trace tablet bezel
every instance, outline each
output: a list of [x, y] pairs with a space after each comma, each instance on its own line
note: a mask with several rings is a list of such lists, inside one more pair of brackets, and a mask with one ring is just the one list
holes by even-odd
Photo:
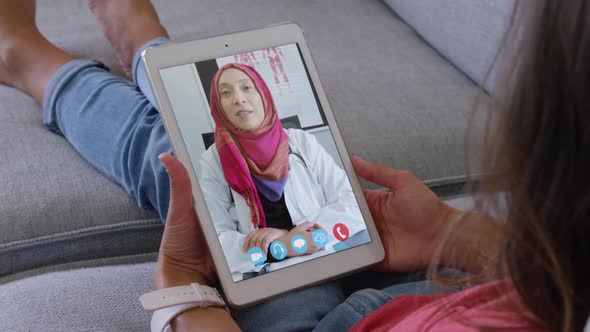
[[[236, 308], [248, 306], [289, 291], [298, 289], [325, 281], [369, 267], [384, 259], [384, 250], [363, 194], [362, 189], [353, 169], [349, 155], [330, 107], [302, 31], [296, 23], [285, 23], [269, 27], [181, 43], [171, 43], [146, 49], [142, 55], [142, 61], [145, 68], [171, 144], [177, 158], [185, 165], [193, 185], [192, 189], [199, 219], [218, 272], [220, 282], [229, 303]], [[372, 242], [290, 266], [246, 280], [234, 282], [208, 210], [196, 175], [164, 86], [160, 73], [161, 69], [272, 47], [297, 43], [320, 102], [348, 178], [352, 187]]]

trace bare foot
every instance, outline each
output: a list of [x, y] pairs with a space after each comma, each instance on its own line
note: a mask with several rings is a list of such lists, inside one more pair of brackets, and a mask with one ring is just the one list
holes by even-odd
[[74, 59], [71, 55], [56, 47], [43, 37], [37, 28], [35, 21], [35, 0], [0, 0], [0, 83], [15, 87], [34, 97], [37, 102], [42, 104], [45, 90], [49, 82], [55, 73], [63, 64]]
[[3, 58], [3, 56], [0, 56], [0, 85], [6, 85], [19, 88], [22, 85], [17, 82], [15, 82], [14, 75], [10, 70], [8, 66]]
[[13, 1], [5, 0], [0, 2], [0, 83], [22, 89], [22, 83], [19, 77], [17, 69], [15, 65], [18, 60], [19, 49], [23, 47], [27, 40], [34, 38], [35, 34], [39, 34], [35, 22], [35, 0], [19, 1]]
[[150, 0], [88, 0], [89, 7], [96, 18], [107, 38], [114, 48], [120, 63], [127, 76], [131, 77], [131, 70], [133, 55], [142, 45], [151, 40], [158, 37], [168, 37], [167, 31], [161, 24], [157, 14]]

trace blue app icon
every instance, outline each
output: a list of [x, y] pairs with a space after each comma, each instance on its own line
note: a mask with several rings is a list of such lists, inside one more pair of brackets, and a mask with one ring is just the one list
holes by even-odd
[[312, 232], [312, 240], [317, 247], [320, 248], [324, 248], [328, 242], [328, 236], [327, 232], [322, 229], [318, 229]]
[[249, 259], [255, 266], [263, 263], [266, 261], [267, 257], [263, 250], [261, 248], [257, 247], [253, 247], [248, 250], [247, 254]]
[[270, 254], [277, 260], [282, 260], [286, 258], [287, 254], [287, 247], [282, 241], [276, 240], [271, 243], [270, 248]]
[[306, 252], [308, 248], [308, 245], [306, 240], [303, 236], [299, 235], [297, 235], [292, 237], [291, 242], [291, 246], [294, 251], [301, 254]]

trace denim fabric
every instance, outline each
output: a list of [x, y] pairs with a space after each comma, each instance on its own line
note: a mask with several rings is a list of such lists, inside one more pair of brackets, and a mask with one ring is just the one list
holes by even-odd
[[364, 289], [354, 293], [330, 312], [330, 313], [323, 318], [313, 330], [314, 332], [331, 331], [346, 331], [381, 306], [393, 298], [391, 295], [384, 291], [372, 289]]
[[325, 284], [304, 289], [293, 293], [289, 293], [272, 300], [258, 304], [249, 308], [231, 311], [233, 317], [243, 331], [263, 332], [286, 331], [312, 331], [315, 326], [332, 310], [344, 300], [341, 288], [338, 281]]
[[142, 45], [139, 49], [134, 55], [132, 62], [132, 74], [133, 80], [141, 91], [153, 106], [157, 108], [157, 104], [154, 97], [148, 78], [147, 74], [141, 62], [141, 55], [145, 49], [170, 42], [169, 38], [162, 37], [158, 37]]
[[158, 112], [154, 106], [155, 102], [145, 71], [140, 61], [143, 49], [168, 42], [168, 38], [156, 38], [143, 45], [134, 56], [132, 66], [135, 85], [128, 81], [112, 75], [106, 66], [99, 62], [86, 60], [75, 60], [68, 63], [58, 70], [47, 87], [43, 104], [43, 122], [50, 130], [63, 135], [85, 159], [101, 172], [122, 186], [137, 202], [140, 207], [156, 211], [164, 222], [167, 214], [169, 201], [169, 182], [167, 174], [157, 157], [164, 152], [173, 153]]
[[[456, 286], [443, 286], [434, 282], [426, 280], [410, 282], [390, 286], [381, 290], [371, 289], [363, 289], [356, 292], [351, 295], [321, 320], [313, 331], [317, 332], [330, 331], [346, 331], [383, 305], [389, 301], [401, 295], [418, 295], [438, 293], [449, 293], [459, 291], [468, 287], [468, 285]], [[440, 274], [449, 277], [462, 278], [468, 276], [461, 271], [450, 269], [444, 269]]]
[[169, 179], [157, 155], [165, 152], [172, 152], [160, 115], [144, 95], [133, 83], [112, 75], [105, 66], [98, 62], [86, 60], [73, 60], [60, 68], [50, 82], [45, 93], [43, 108], [43, 122], [49, 129], [62, 134], [85, 159], [101, 172], [122, 186], [137, 202], [140, 207], [156, 210], [163, 221], [166, 217], [169, 203]]

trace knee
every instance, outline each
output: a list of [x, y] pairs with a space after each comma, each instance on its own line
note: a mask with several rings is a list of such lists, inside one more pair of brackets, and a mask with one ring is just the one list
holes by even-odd
[[349, 296], [344, 302], [351, 307], [360, 315], [364, 317], [372, 312], [390, 300], [391, 298], [389, 295], [382, 291], [373, 289], [364, 289], [356, 292]]
[[314, 331], [344, 331], [349, 329], [363, 319], [382, 304], [388, 301], [382, 296], [381, 292], [373, 289], [365, 289], [356, 292], [349, 296], [346, 300], [331, 311], [319, 322]]

